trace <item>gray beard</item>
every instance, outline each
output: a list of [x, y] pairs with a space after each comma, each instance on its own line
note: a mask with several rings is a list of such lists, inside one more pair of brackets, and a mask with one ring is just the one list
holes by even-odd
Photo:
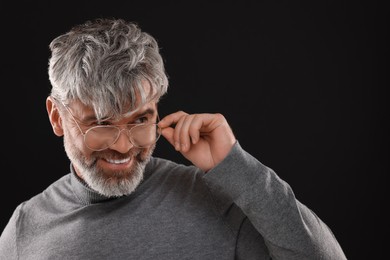
[[145, 167], [146, 167], [147, 161], [140, 162], [136, 162], [133, 170], [131, 175], [127, 178], [123, 178], [118, 181], [113, 181], [107, 180], [101, 177], [96, 175], [96, 171], [92, 168], [81, 168], [80, 162], [74, 159], [73, 162], [78, 169], [82, 169], [82, 177], [89, 187], [101, 194], [108, 197], [118, 197], [131, 194], [136, 189], [143, 179]]
[[67, 156], [74, 165], [79, 171], [83, 179], [88, 186], [100, 194], [109, 197], [118, 197], [128, 195], [134, 192], [143, 179], [145, 168], [150, 159], [155, 147], [156, 146], [150, 147], [148, 153], [142, 155], [142, 159], [137, 155], [133, 156], [132, 160], [134, 160], [131, 173], [117, 181], [111, 179], [103, 178], [104, 174], [99, 174], [100, 169], [96, 166], [96, 163], [88, 163], [87, 159], [83, 155], [80, 150], [79, 150], [66, 139], [67, 135], [64, 135], [64, 145]]

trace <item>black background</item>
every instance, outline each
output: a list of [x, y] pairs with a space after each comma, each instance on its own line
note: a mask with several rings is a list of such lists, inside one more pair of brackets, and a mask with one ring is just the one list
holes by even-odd
[[[330, 226], [349, 259], [381, 259], [386, 248], [383, 236], [387, 236], [388, 221], [385, 217], [387, 176], [389, 169], [389, 128], [386, 122], [388, 118], [387, 61], [387, 9], [373, 1], [266, 1], [78, 1], [73, 3], [69, 1], [1, 3], [2, 17], [1, 39], [2, 49], [2, 131], [1, 216], [0, 229], [4, 228], [15, 207], [21, 202], [40, 192], [50, 184], [69, 171], [69, 163], [63, 149], [62, 140], [53, 134], [46, 114], [45, 99], [51, 89], [47, 74], [48, 46], [53, 38], [69, 30], [72, 26], [97, 17], [115, 17], [135, 21], [158, 40], [170, 81], [168, 93], [160, 103], [160, 116], [179, 110], [190, 112], [221, 112], [228, 119], [241, 145], [249, 152], [276, 172], [291, 185], [298, 199], [313, 210]], [[155, 155], [185, 163], [189, 163], [161, 138]]]

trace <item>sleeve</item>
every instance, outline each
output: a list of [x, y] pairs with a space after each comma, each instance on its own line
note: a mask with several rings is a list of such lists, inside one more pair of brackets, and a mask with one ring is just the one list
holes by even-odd
[[14, 212], [3, 231], [0, 237], [0, 260], [10, 260], [17, 259], [16, 240], [16, 225], [20, 209], [20, 205]]
[[[218, 165], [205, 175], [205, 179], [212, 191], [221, 191], [229, 196], [232, 202], [241, 209], [246, 217], [243, 221], [241, 232], [251, 232], [249, 227], [253, 226], [263, 239], [256, 239], [260, 242], [265, 244], [272, 259], [312, 259], [340, 260], [346, 258], [338, 242], [332, 232], [326, 224], [308, 208], [297, 200], [289, 184], [284, 181], [271, 169], [262, 164], [255, 158], [243, 150], [237, 141], [227, 157]], [[237, 239], [248, 237], [257, 237], [241, 234]], [[245, 243], [253, 246], [253, 242], [247, 240]]]

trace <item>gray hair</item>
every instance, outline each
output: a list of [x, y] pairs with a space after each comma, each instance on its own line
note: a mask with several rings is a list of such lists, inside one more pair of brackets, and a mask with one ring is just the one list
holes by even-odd
[[[126, 113], [134, 110], [143, 104], [152, 101], [157, 101], [167, 92], [168, 84], [168, 79], [165, 72], [163, 60], [160, 54], [157, 41], [150, 35], [140, 29], [136, 23], [128, 22], [121, 19], [107, 19], [100, 18], [74, 27], [68, 32], [55, 38], [50, 44], [51, 56], [49, 60], [49, 77], [52, 87], [50, 95], [62, 102], [67, 103], [77, 100], [88, 106], [92, 107], [98, 120], [109, 118], [117, 118]], [[152, 88], [148, 91], [144, 91], [142, 84], [146, 79]]]

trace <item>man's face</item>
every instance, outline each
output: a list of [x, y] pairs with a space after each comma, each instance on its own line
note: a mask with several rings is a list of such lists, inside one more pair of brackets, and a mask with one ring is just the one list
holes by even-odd
[[[80, 130], [69, 113], [64, 119], [64, 144], [65, 150], [74, 167], [77, 174], [82, 179], [93, 189], [100, 193], [109, 197], [127, 195], [133, 192], [142, 180], [145, 167], [151, 156], [156, 145], [154, 144], [146, 148], [136, 148], [130, 141], [126, 131], [122, 131], [117, 141], [108, 148], [101, 151], [94, 151], [88, 148], [84, 142], [84, 137]], [[106, 124], [111, 125], [137, 124], [147, 122], [155, 123], [157, 119], [157, 106], [155, 102], [151, 102], [145, 104], [133, 113], [124, 117], [117, 121], [107, 121]], [[90, 128], [96, 125], [96, 119], [93, 110], [79, 102], [72, 102], [68, 107], [74, 117], [77, 121], [83, 133], [84, 133]]]

